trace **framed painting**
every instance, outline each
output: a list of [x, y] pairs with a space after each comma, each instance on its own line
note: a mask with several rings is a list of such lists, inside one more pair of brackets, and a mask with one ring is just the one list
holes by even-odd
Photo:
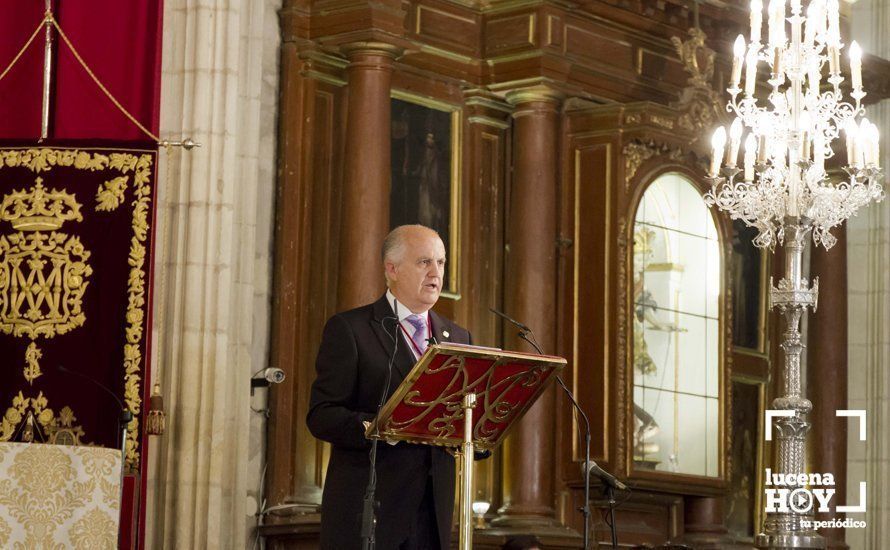
[[390, 227], [408, 224], [420, 224], [436, 229], [443, 241], [448, 254], [442, 296], [459, 300], [460, 171], [460, 108], [430, 99], [394, 91], [391, 98], [391, 168]]
[[734, 220], [732, 248], [733, 260], [732, 274], [733, 328], [733, 345], [739, 351], [761, 355], [766, 354], [767, 284], [767, 256], [764, 251], [753, 246], [753, 239], [757, 234], [757, 230], [746, 225], [741, 220]]
[[727, 529], [740, 541], [752, 542], [759, 529], [762, 518], [762, 494], [758, 491], [763, 474], [763, 442], [765, 395], [765, 385], [761, 382], [735, 378], [732, 383], [732, 416], [733, 432], [731, 452], [731, 465], [730, 486], [725, 509]]

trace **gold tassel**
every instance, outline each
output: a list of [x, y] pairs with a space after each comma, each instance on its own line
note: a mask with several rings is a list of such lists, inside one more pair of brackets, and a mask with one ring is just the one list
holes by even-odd
[[163, 435], [165, 431], [166, 421], [166, 415], [164, 409], [163, 398], [160, 392], [160, 386], [157, 382], [153, 388], [152, 394], [150, 398], [150, 410], [148, 411], [145, 426], [147, 435]]

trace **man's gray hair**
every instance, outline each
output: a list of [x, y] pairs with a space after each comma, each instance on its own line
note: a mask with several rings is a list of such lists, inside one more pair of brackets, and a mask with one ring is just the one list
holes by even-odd
[[388, 235], [384, 239], [381, 252], [381, 261], [385, 264], [387, 260], [398, 261], [403, 252], [405, 245], [404, 238], [406, 233], [412, 230], [421, 229], [429, 231], [439, 237], [438, 231], [423, 225], [415, 224], [403, 225], [397, 227], [390, 231]]

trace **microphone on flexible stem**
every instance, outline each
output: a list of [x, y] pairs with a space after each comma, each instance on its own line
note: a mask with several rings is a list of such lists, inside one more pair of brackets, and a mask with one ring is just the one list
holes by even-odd
[[387, 317], [381, 320], [381, 326], [386, 330], [383, 322], [387, 319], [394, 319], [393, 350], [388, 363], [386, 380], [377, 409], [375, 417], [375, 425], [377, 432], [371, 443], [369, 477], [363, 501], [360, 532], [362, 544], [362, 550], [374, 550], [376, 543], [376, 510], [377, 504], [375, 495], [376, 491], [376, 468], [377, 448], [379, 440], [379, 416], [387, 396], [391, 382], [393, 363], [398, 350], [399, 335], [398, 330], [399, 323], [398, 308], [398, 301], [394, 299], [394, 317]]
[[83, 373], [71, 370], [59, 364], [56, 369], [63, 373], [77, 376], [82, 378], [100, 389], [108, 395], [117, 403], [120, 408], [121, 412], [119, 419], [119, 428], [123, 432], [121, 445], [122, 453], [125, 454], [126, 436], [126, 430], [128, 425], [133, 419], [133, 413], [128, 409], [117, 395], [106, 386], [97, 380]]
[[617, 530], [615, 522], [615, 512], [616, 502], [614, 492], [616, 490], [629, 490], [627, 486], [610, 473], [603, 469], [593, 461], [588, 459], [586, 463], [581, 465], [582, 474], [588, 481], [591, 474], [594, 475], [600, 479], [604, 486], [607, 499], [609, 506], [609, 519], [606, 524], [610, 527], [612, 547], [618, 549], [617, 536]]
[[[556, 379], [562, 389], [569, 399], [572, 405], [582, 420], [585, 430], [585, 464], [591, 463], [590, 454], [591, 433], [589, 420], [586, 414], [580, 406], [572, 393], [560, 376], [556, 375]], [[583, 476], [584, 484], [584, 503], [580, 510], [584, 518], [583, 541], [585, 550], [589, 549], [590, 539], [590, 475]], [[533, 332], [529, 327], [500, 311], [490, 307], [490, 311], [508, 321], [520, 329], [518, 335], [522, 339], [528, 343], [541, 355], [545, 355], [542, 349], [537, 343]]]
[[593, 475], [597, 477], [605, 484], [617, 490], [626, 490], [629, 488], [613, 475], [600, 467], [595, 461], [591, 460], [588, 463], [586, 469], [584, 464], [581, 464], [582, 475]]

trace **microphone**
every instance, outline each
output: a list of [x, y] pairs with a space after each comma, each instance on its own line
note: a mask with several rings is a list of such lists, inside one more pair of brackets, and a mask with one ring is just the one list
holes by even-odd
[[503, 318], [516, 326], [524, 332], [528, 333], [532, 333], [532, 330], [527, 326], [512, 318], [506, 314], [494, 308], [490, 307], [489, 310], [493, 313]]
[[627, 490], [627, 486], [610, 473], [603, 469], [593, 460], [589, 460], [587, 463], [587, 469], [582, 462], [581, 467], [582, 475], [588, 476], [593, 475], [600, 479], [604, 483], [614, 489], [621, 490]]
[[[398, 311], [398, 300], [393, 300], [394, 316], [389, 318], [394, 319], [393, 337], [394, 345], [392, 354], [389, 358], [386, 383], [379, 402], [376, 416], [378, 416], [385, 402], [391, 382], [392, 370], [394, 360], [398, 350], [399, 333], [398, 328], [400, 323]], [[381, 319], [381, 325], [385, 327]]]
[[134, 417], [133, 413], [128, 409], [117, 395], [106, 386], [92, 377], [80, 372], [69, 370], [62, 365], [57, 363], [56, 367], [58, 371], [64, 374], [71, 374], [82, 378], [100, 389], [112, 398], [120, 408], [121, 412], [119, 417], [120, 447], [121, 456], [120, 487], [119, 496], [123, 499], [124, 481], [126, 462], [126, 447], [128, 426]]
[[110, 396], [118, 405], [122, 411], [120, 421], [125, 425], [132, 421], [133, 415], [117, 395], [106, 386], [92, 377], [80, 372], [68, 369], [59, 363], [56, 368], [59, 371], [63, 373], [80, 377], [97, 387]]
[[[585, 463], [590, 463], [590, 453], [591, 433], [589, 419], [578, 403], [573, 394], [559, 375], [555, 375], [556, 380], [568, 398], [583, 423], [585, 431]], [[526, 325], [516, 320], [504, 313], [489, 306], [490, 311], [511, 323], [520, 329], [518, 336], [529, 344], [541, 355], [545, 355], [541, 347], [536, 341], [533, 331]], [[584, 476], [584, 504], [580, 509], [584, 518], [583, 541], [585, 550], [589, 547], [590, 535], [590, 480], [589, 476]]]

